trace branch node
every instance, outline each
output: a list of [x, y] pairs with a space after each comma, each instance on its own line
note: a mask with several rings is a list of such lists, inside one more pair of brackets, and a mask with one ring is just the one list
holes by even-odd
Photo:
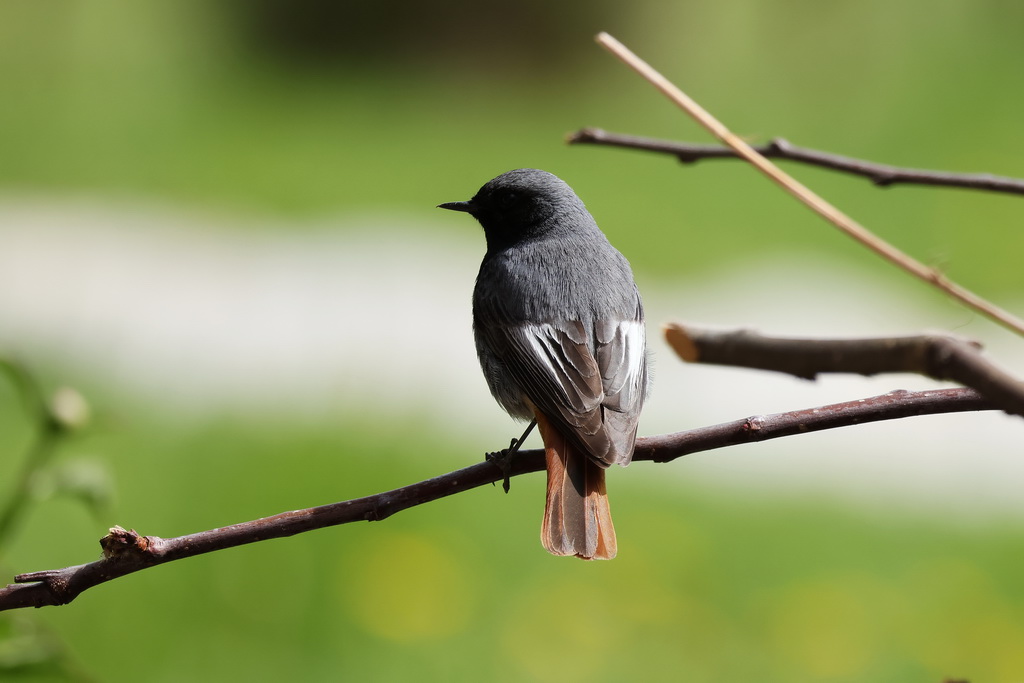
[[33, 572], [16, 575], [14, 579], [16, 584], [42, 584], [52, 597], [52, 603], [43, 603], [46, 604], [62, 605], [70, 603], [78, 595], [78, 591], [70, 592], [70, 576], [67, 569], [58, 569]]
[[746, 433], [755, 433], [761, 430], [765, 423], [765, 417], [761, 415], [748, 417], [745, 421], [742, 428]]
[[381, 521], [391, 516], [394, 512], [391, 508], [391, 498], [384, 496], [369, 508], [363, 515], [364, 520], [370, 522]]
[[771, 154], [787, 155], [792, 150], [793, 146], [787, 139], [780, 137], [774, 137], [768, 144], [766, 151]]
[[127, 555], [138, 555], [149, 554], [155, 544], [155, 538], [143, 536], [133, 529], [128, 530], [116, 525], [109, 529], [108, 534], [99, 540], [105, 558], [123, 557]]
[[692, 165], [704, 158], [706, 158], [706, 155], [695, 151], [680, 150], [675, 155], [680, 163], [688, 165]]
[[949, 281], [945, 274], [940, 270], [934, 267], [930, 267], [928, 270], [928, 280], [936, 285], [940, 287], [949, 287]]

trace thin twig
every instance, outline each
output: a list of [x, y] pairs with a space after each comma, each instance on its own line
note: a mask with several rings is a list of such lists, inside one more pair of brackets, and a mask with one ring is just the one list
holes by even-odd
[[713, 330], [696, 326], [673, 323], [665, 327], [666, 341], [685, 362], [735, 366], [782, 372], [810, 380], [820, 373], [840, 372], [872, 375], [884, 373], [914, 373], [940, 380], [950, 380], [977, 390], [1005, 412], [1024, 416], [1024, 384], [984, 356], [979, 343], [947, 334], [930, 334], [894, 337], [846, 339], [802, 339], [765, 336], [751, 330]]
[[934, 286], [973, 309], [1019, 334], [1024, 335], [1024, 321], [949, 280], [937, 270], [926, 266], [887, 243], [793, 178], [754, 149], [662, 75], [607, 33], [597, 35], [597, 42], [651, 83], [722, 142], [728, 146], [786, 191], [845, 233], [900, 268]]
[[0, 548], [7, 547], [21, 515], [25, 512], [32, 492], [32, 485], [36, 475], [48, 465], [54, 455], [56, 445], [66, 431], [55, 417], [36, 379], [29, 370], [17, 361], [0, 358], [0, 372], [7, 375], [21, 397], [30, 418], [34, 424], [34, 434], [23, 458], [21, 468], [7, 497], [0, 510]]
[[[794, 161], [868, 178], [875, 185], [885, 187], [898, 184], [909, 184], [948, 187], [1024, 195], [1024, 179], [1013, 178], [983, 173], [959, 173], [901, 167], [845, 156], [795, 145], [782, 138], [774, 138], [768, 144], [751, 146], [755, 151], [765, 157]], [[649, 151], [671, 155], [688, 164], [707, 159], [742, 159], [735, 150], [723, 146], [680, 142], [611, 132], [598, 128], [587, 127], [567, 136], [568, 144], [591, 144]]]
[[972, 389], [964, 388], [954, 388], [915, 392], [900, 390], [869, 398], [795, 411], [756, 416], [717, 425], [639, 440], [634, 460], [651, 460], [655, 462], [668, 462], [692, 453], [818, 431], [885, 420], [944, 413], [952, 413], [994, 409], [995, 405]]
[[10, 538], [17, 527], [22, 515], [26, 512], [32, 493], [32, 485], [36, 476], [51, 460], [60, 435], [52, 429], [42, 429], [34, 435], [33, 440], [23, 457], [22, 466], [14, 485], [0, 511], [0, 548], [8, 547]]
[[[91, 587], [156, 565], [245, 544], [357, 521], [378, 521], [409, 508], [513, 476], [544, 469], [544, 459], [542, 450], [519, 451], [506, 473], [488, 461], [418, 483], [368, 497], [284, 513], [262, 519], [175, 538], [148, 537], [116, 526], [101, 542], [105, 558], [88, 564], [18, 575], [15, 583], [0, 589], [0, 610], [66, 604]], [[989, 410], [995, 406], [971, 389], [946, 389], [921, 392], [898, 391], [871, 398], [799, 411], [751, 417], [724, 424], [638, 440], [633, 460], [667, 462], [691, 453], [849, 425], [928, 414]]]

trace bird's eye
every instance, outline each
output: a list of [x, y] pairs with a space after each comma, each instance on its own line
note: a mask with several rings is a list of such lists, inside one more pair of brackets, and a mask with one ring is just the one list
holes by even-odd
[[515, 192], [507, 192], [500, 197], [500, 202], [503, 208], [508, 208], [514, 206], [518, 202], [519, 198], [519, 194]]

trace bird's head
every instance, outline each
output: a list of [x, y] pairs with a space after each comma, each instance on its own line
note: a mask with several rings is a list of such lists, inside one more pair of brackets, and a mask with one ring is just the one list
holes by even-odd
[[439, 208], [466, 212], [475, 217], [484, 228], [489, 250], [500, 249], [530, 239], [538, 238], [557, 230], [569, 229], [584, 217], [593, 222], [581, 201], [566, 183], [551, 173], [535, 169], [517, 169], [503, 174], [486, 183], [469, 201], [442, 203]]

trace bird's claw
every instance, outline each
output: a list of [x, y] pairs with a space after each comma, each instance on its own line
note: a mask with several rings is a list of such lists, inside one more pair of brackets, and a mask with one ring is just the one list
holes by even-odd
[[494, 452], [489, 452], [485, 454], [485, 460], [495, 465], [501, 472], [503, 476], [502, 485], [503, 489], [506, 494], [510, 492], [510, 483], [511, 461], [518, 449], [519, 440], [513, 438], [510, 443], [510, 447]]

